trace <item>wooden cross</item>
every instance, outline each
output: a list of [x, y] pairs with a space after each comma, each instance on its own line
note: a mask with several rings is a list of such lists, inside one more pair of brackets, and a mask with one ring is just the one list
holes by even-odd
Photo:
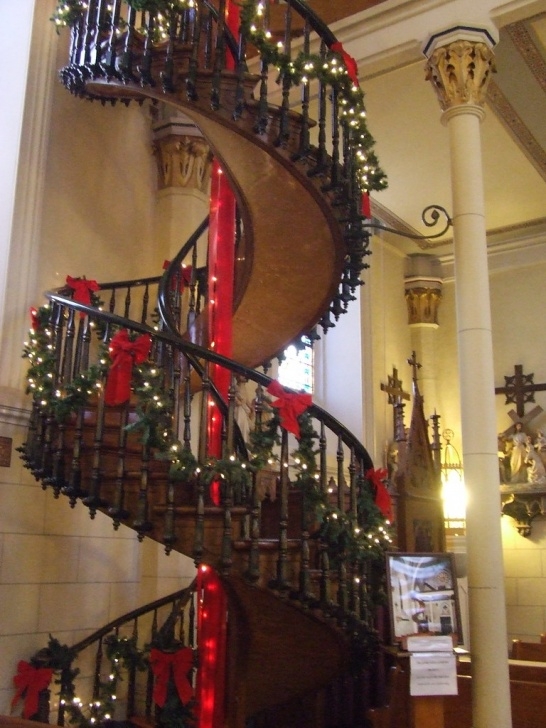
[[398, 370], [393, 366], [393, 374], [388, 376], [388, 384], [381, 383], [381, 390], [388, 394], [388, 404], [398, 404], [402, 399], [409, 400], [410, 398], [410, 394], [404, 391], [402, 387], [402, 382], [398, 377]]
[[517, 414], [516, 410], [512, 410], [508, 412], [508, 416], [512, 419], [513, 424], [502, 433], [505, 436], [509, 436], [515, 432], [515, 426], [517, 422], [522, 424], [524, 431], [529, 422], [543, 412], [543, 408], [537, 405], [529, 412], [521, 417]]
[[516, 416], [521, 419], [525, 416], [525, 404], [531, 402], [535, 402], [534, 395], [535, 391], [546, 391], [546, 383], [542, 384], [533, 384], [534, 373], [528, 374], [523, 374], [523, 369], [522, 365], [515, 365], [515, 374], [512, 376], [505, 376], [505, 387], [495, 387], [495, 394], [504, 394], [506, 398], [505, 404], [516, 403]]

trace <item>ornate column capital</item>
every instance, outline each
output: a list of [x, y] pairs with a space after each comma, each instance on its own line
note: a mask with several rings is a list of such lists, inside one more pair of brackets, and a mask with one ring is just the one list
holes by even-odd
[[406, 300], [408, 312], [408, 325], [415, 326], [438, 328], [438, 312], [442, 297], [443, 281], [441, 275], [441, 265], [436, 256], [417, 254], [409, 256], [406, 262], [406, 269], [404, 283]]
[[464, 105], [469, 106], [483, 107], [491, 74], [496, 71], [493, 50], [496, 41], [487, 29], [458, 26], [433, 35], [425, 45], [423, 51], [427, 58], [426, 69], [426, 79], [431, 81], [443, 111]]
[[158, 190], [172, 187], [194, 189], [207, 194], [210, 179], [212, 160], [212, 154], [209, 146], [200, 131], [190, 119], [179, 112], [174, 112], [162, 105], [160, 112], [156, 111], [153, 129], [154, 135], [153, 150], [156, 157], [158, 168]]

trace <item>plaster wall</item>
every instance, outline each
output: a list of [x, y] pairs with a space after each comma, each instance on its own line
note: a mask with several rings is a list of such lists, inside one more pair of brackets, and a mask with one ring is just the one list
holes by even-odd
[[[56, 80], [56, 69], [64, 62], [66, 38], [35, 27], [38, 36], [48, 38], [38, 52], [34, 45], [27, 85], [24, 57], [13, 77], [29, 94], [24, 114], [19, 102], [7, 106], [20, 116], [6, 129], [11, 184], [16, 188], [11, 170], [21, 152], [24, 169], [20, 166], [16, 194], [3, 198], [3, 221], [14, 219], [10, 230], [2, 231], [1, 260], [24, 274], [6, 287], [0, 274], [0, 300], [4, 301], [2, 366], [0, 370], [0, 436], [12, 440], [11, 463], [0, 468], [0, 714], [9, 714], [17, 661], [26, 660], [47, 644], [49, 632], [63, 643], [72, 644], [110, 620], [150, 600], [186, 586], [194, 572], [192, 560], [177, 554], [166, 557], [162, 548], [153, 544], [139, 545], [134, 532], [123, 526], [115, 533], [110, 520], [98, 513], [93, 522], [80, 504], [72, 511], [64, 497], [57, 501], [23, 467], [15, 448], [24, 442], [30, 402], [23, 397], [26, 363], [20, 356], [28, 325], [28, 307], [44, 303], [41, 291], [63, 284], [68, 274], [105, 281], [149, 275], [163, 264], [164, 250], [154, 250], [155, 164], [151, 149], [151, 126], [146, 107], [91, 104], [71, 96]], [[49, 1], [37, 6], [35, 24], [46, 23], [55, 3]], [[29, 25], [32, 14], [23, 2], [19, 18]], [[51, 96], [33, 106], [29, 101], [51, 91]], [[35, 82], [42, 73], [46, 83]], [[26, 204], [32, 191], [32, 205]]]
[[[524, 374], [534, 373], [534, 383], [546, 382], [546, 366], [544, 356], [544, 320], [541, 312], [546, 308], [546, 292], [543, 283], [546, 272], [546, 262], [524, 265], [518, 252], [518, 265], [510, 265], [509, 258], [504, 258], [504, 264], [500, 269], [490, 266], [493, 270], [490, 279], [495, 375], [495, 386], [504, 386], [504, 377], [513, 375], [515, 364], [522, 364]], [[504, 515], [502, 519], [502, 531], [508, 628], [508, 640], [519, 638], [538, 641], [540, 633], [546, 632], [546, 518], [540, 516], [533, 521], [531, 537], [523, 538], [516, 530], [512, 519]], [[453, 284], [449, 282], [444, 285], [444, 293], [440, 314], [438, 357], [438, 410], [442, 416], [442, 425], [455, 431], [454, 444], [461, 453], [457, 363], [455, 306]], [[508, 428], [512, 422], [508, 414], [516, 405], [505, 403], [504, 395], [497, 395], [496, 400], [497, 429], [499, 433]], [[534, 402], [525, 405], [526, 413], [537, 404], [545, 410], [529, 423], [532, 432], [546, 425], [546, 392], [536, 392]]]

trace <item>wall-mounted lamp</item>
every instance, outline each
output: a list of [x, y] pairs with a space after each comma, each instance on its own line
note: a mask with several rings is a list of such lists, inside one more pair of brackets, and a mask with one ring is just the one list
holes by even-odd
[[442, 493], [445, 529], [447, 534], [454, 535], [464, 535], [466, 523], [466, 494], [464, 484], [462, 464], [457, 449], [451, 444], [454, 434], [452, 430], [447, 429], [442, 432], [442, 437], [445, 441], [441, 466]]

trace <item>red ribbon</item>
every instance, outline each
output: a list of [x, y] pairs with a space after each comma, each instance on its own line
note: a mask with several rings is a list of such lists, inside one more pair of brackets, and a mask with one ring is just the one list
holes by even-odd
[[383, 516], [388, 520], [392, 522], [393, 518], [392, 501], [387, 489], [384, 484], [384, 481], [387, 477], [387, 469], [370, 469], [365, 473], [365, 477], [371, 482], [375, 489], [375, 495], [374, 499], [375, 503], [380, 510]]
[[172, 674], [177, 692], [183, 704], [187, 704], [194, 694], [192, 686], [188, 679], [188, 674], [193, 665], [193, 650], [189, 647], [181, 649], [174, 653], [166, 653], [154, 648], [150, 651], [150, 663], [155, 679], [153, 694], [153, 700], [160, 708], [164, 706], [167, 696], [167, 691], [169, 679]]
[[361, 209], [362, 215], [366, 218], [371, 219], [371, 203], [369, 194], [363, 191], [361, 201]]
[[30, 307], [31, 327], [34, 331], [37, 331], [40, 327], [40, 322], [39, 318], [37, 314], [37, 309], [34, 307]]
[[312, 399], [311, 395], [304, 393], [295, 393], [286, 391], [278, 381], [272, 381], [267, 388], [267, 392], [278, 399], [270, 404], [278, 410], [281, 426], [289, 432], [294, 434], [299, 440], [300, 434], [300, 430], [299, 423], [297, 418], [307, 410], [312, 405]]
[[17, 668], [18, 674], [14, 676], [13, 681], [17, 691], [11, 703], [12, 710], [19, 700], [24, 696], [23, 718], [28, 719], [35, 715], [38, 711], [39, 703], [39, 693], [47, 688], [52, 678], [53, 672], [53, 668], [37, 668], [25, 661], [19, 661]]
[[[85, 305], [91, 305], [91, 293], [100, 290], [100, 287], [95, 280], [88, 280], [84, 278], [73, 278], [70, 276], [66, 276], [66, 285], [74, 290], [73, 299], [74, 301]], [[81, 317], [86, 315], [82, 312], [80, 313]]]
[[105, 404], [114, 406], [124, 403], [130, 399], [132, 372], [133, 365], [143, 363], [148, 357], [151, 346], [151, 337], [147, 334], [143, 334], [133, 341], [129, 340], [129, 333], [127, 329], [121, 329], [112, 339], [109, 346], [109, 350], [112, 360], [105, 388]]
[[340, 54], [342, 58], [348, 74], [354, 85], [359, 86], [358, 73], [358, 68], [355, 59], [348, 54], [344, 49], [342, 43], [337, 42], [330, 45], [330, 50]]
[[[181, 266], [180, 270], [179, 283], [179, 289], [180, 293], [182, 293], [186, 285], [190, 285], [191, 281], [192, 273], [192, 266]], [[173, 275], [171, 282], [171, 290], [176, 290], [176, 285], [177, 275]], [[170, 264], [170, 260], [165, 260], [163, 265], [163, 269], [167, 270]]]

